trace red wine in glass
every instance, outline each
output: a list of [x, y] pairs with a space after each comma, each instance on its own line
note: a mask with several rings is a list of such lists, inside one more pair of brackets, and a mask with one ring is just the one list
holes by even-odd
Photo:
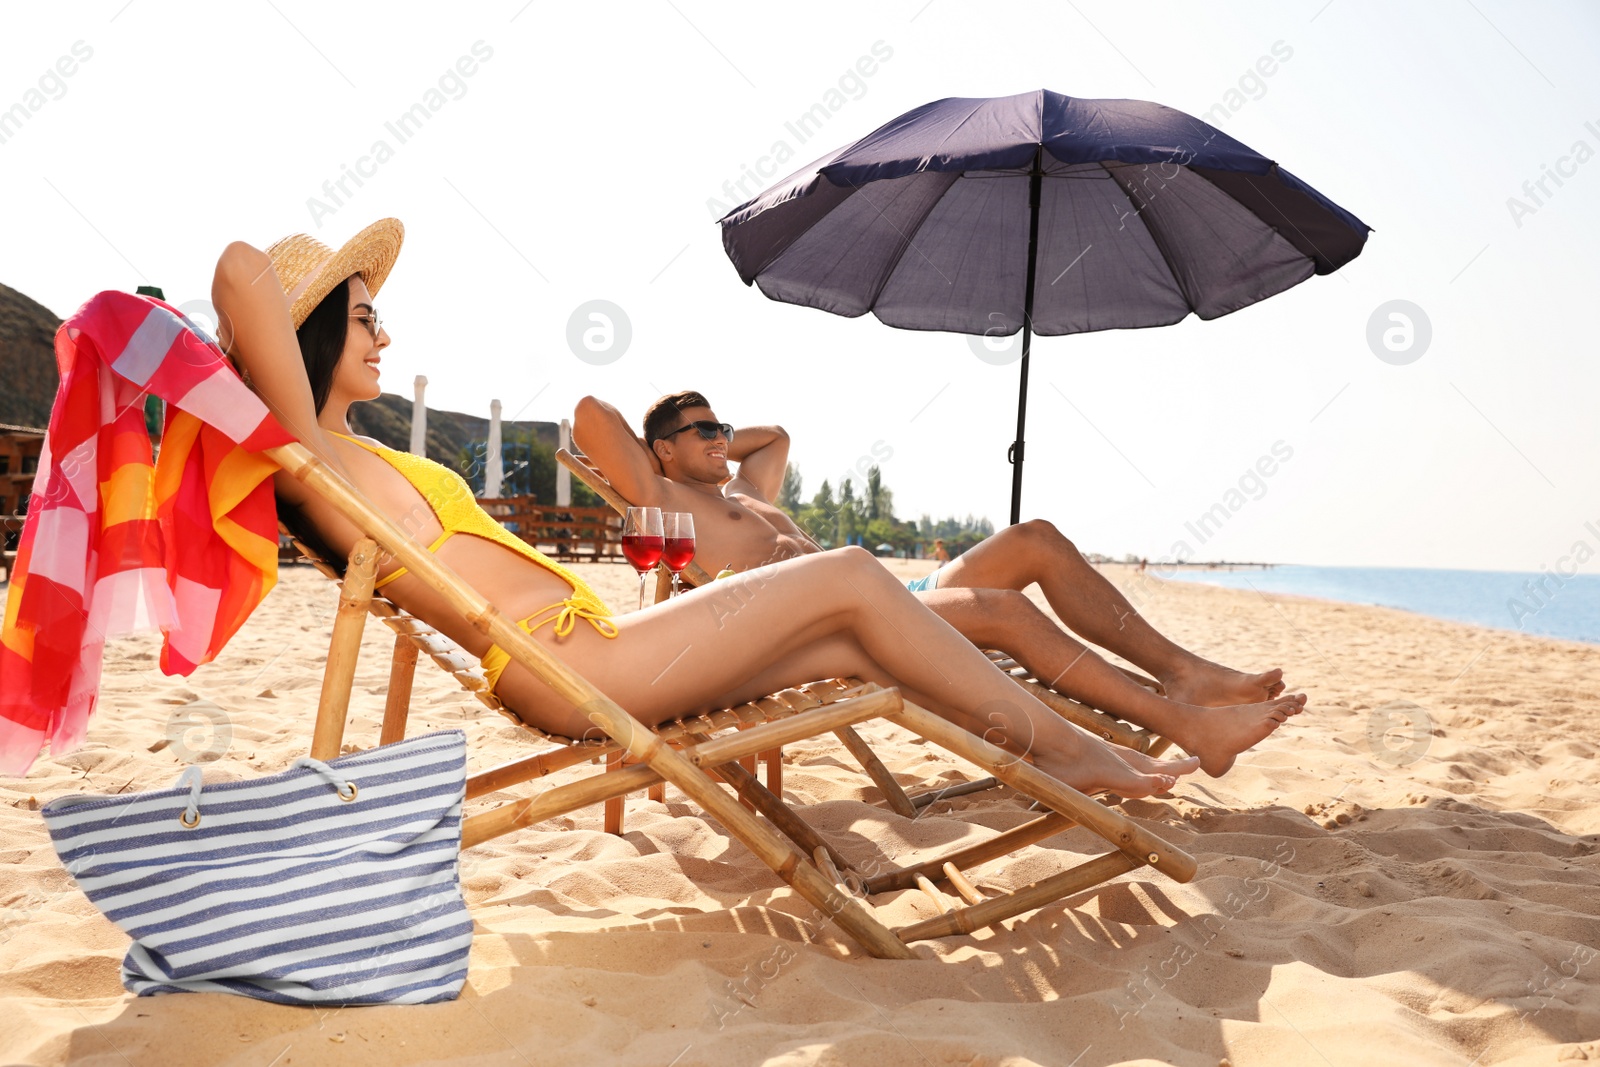
[[665, 535], [664, 561], [672, 575], [672, 589], [675, 596], [680, 590], [680, 574], [695, 557], [695, 540], [692, 514], [675, 512], [663, 514], [663, 527]]
[[670, 544], [665, 538], [660, 536], [636, 535], [625, 534], [622, 539], [622, 549], [625, 556], [637, 571], [642, 574], [652, 569], [663, 556]]
[[674, 574], [681, 573], [694, 558], [695, 552], [694, 537], [666, 537], [662, 558], [668, 567]]
[[622, 541], [623, 553], [640, 577], [639, 609], [643, 609], [646, 577], [656, 565], [665, 550], [661, 509], [652, 507], [629, 507], [626, 513]]

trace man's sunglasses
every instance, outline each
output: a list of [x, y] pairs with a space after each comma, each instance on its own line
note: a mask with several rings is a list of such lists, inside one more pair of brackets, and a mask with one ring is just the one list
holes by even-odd
[[734, 436], [734, 429], [730, 424], [713, 422], [708, 420], [696, 420], [660, 436], [656, 440], [668, 440], [677, 434], [690, 429], [696, 430], [701, 438], [708, 441], [714, 440], [720, 435], [724, 437], [731, 443]]

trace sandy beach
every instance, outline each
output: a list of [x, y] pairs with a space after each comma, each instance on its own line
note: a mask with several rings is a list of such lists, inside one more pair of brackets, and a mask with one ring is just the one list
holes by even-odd
[[[1600, 648], [1436, 621], [1403, 612], [1161, 581], [1114, 565], [1104, 569], [1159, 628], [1198, 652], [1243, 669], [1282, 665], [1292, 686], [1309, 693], [1309, 709], [1218, 779], [1191, 775], [1168, 796], [1126, 803], [1122, 808], [1197, 857], [1200, 873], [1186, 886], [1143, 870], [975, 936], [922, 943], [920, 962], [873, 961], [825, 926], [759, 862], [671, 789], [664, 804], [631, 799], [626, 837], [605, 836], [598, 807], [496, 840], [462, 855], [462, 885], [477, 925], [467, 987], [457, 1002], [426, 1006], [310, 1011], [211, 994], [133, 998], [118, 983], [127, 938], [93, 909], [57, 862], [36, 808], [56, 796], [168, 786], [189, 758], [203, 757], [208, 782], [283, 770], [307, 746], [336, 591], [312, 570], [294, 566], [219, 660], [184, 680], [160, 675], [155, 638], [121, 639], [108, 648], [101, 706], [81, 751], [40, 762], [25, 780], [0, 780], [0, 1064], [42, 1064], [897, 1064], [1535, 1064], [1600, 1058], [1600, 774], [1595, 770]], [[1025, 822], [1025, 800], [1005, 789], [937, 804], [915, 821], [896, 817], [830, 736], [786, 749], [785, 789], [852, 859], [907, 858]], [[475, 767], [523, 754], [527, 737], [424, 662], [418, 669], [411, 732], [463, 727]], [[979, 776], [973, 768], [886, 725], [863, 730], [904, 786], [917, 788]], [[374, 743], [388, 676], [389, 631], [370, 623], [346, 741]], [[979, 884], [1009, 889], [1052, 872], [1092, 841], [1072, 830], [980, 870]], [[618, 609], [634, 603], [636, 580], [624, 566], [587, 565], [582, 572]], [[915, 890], [873, 900], [891, 926], [933, 913]]]

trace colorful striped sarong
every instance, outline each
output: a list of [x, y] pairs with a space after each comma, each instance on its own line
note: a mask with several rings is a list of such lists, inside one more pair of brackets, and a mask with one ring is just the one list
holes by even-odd
[[[214, 657], [276, 582], [277, 526], [271, 476], [279, 468], [260, 450], [293, 441], [231, 368], [215, 343], [175, 309], [154, 298], [109, 291], [97, 294], [62, 324], [54, 340], [60, 379], [0, 627], [0, 774], [23, 775], [48, 740], [57, 755], [80, 745], [97, 698], [104, 643], [111, 637], [160, 629], [165, 635], [160, 663], [164, 673], [186, 675]], [[142, 403], [147, 393], [166, 400], [168, 416], [158, 463], [154, 463]]]

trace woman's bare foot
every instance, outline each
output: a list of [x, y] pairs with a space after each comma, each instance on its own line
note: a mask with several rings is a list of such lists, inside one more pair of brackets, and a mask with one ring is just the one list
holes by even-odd
[[1159, 678], [1169, 699], [1182, 703], [1214, 708], [1256, 703], [1277, 698], [1285, 689], [1280, 667], [1257, 674], [1247, 674], [1197, 657], [1193, 662], [1186, 664]]
[[1183, 728], [1169, 735], [1174, 742], [1197, 758], [1199, 767], [1212, 777], [1219, 777], [1230, 769], [1238, 755], [1270, 735], [1291, 716], [1299, 714], [1304, 708], [1305, 694], [1295, 694], [1264, 702], [1217, 708], [1192, 706], [1184, 709]]
[[1124, 798], [1136, 798], [1166, 792], [1175, 784], [1178, 777], [1195, 769], [1196, 759], [1160, 760], [1137, 753], [1130, 753], [1143, 761], [1144, 770], [1138, 769], [1122, 758], [1123, 752], [1095, 738], [1085, 738], [1078, 752], [1069, 756], [1035, 753], [1035, 764], [1050, 775], [1084, 793], [1112, 792]]
[[1193, 754], [1183, 758], [1162, 759], [1122, 746], [1112, 745], [1111, 750], [1133, 769], [1141, 773], [1164, 773], [1178, 775], [1187, 774], [1203, 767], [1202, 759]]

